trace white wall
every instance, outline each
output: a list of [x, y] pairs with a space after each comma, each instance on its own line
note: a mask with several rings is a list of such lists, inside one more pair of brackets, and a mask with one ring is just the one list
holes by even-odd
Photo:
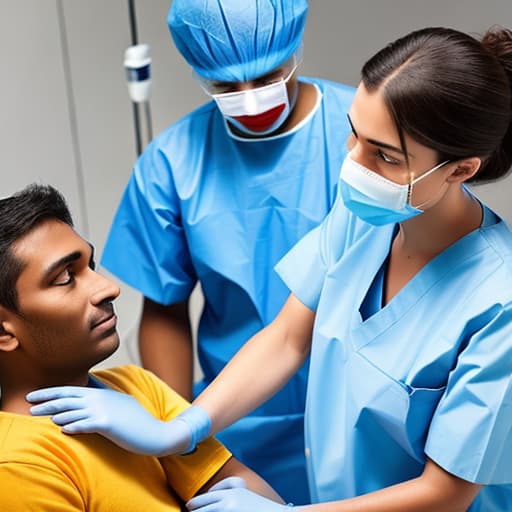
[[[116, 206], [129, 175], [135, 156], [131, 103], [127, 93], [122, 62], [125, 48], [131, 44], [129, 25], [128, 4], [127, 0], [0, 0], [0, 45], [2, 52], [0, 88], [1, 107], [0, 142], [2, 161], [0, 196], [5, 196], [33, 181], [47, 182], [55, 185], [65, 194], [73, 211], [78, 230], [96, 244], [100, 254]], [[512, 4], [508, 0], [310, 0], [310, 12], [305, 35], [304, 58], [301, 72], [356, 85], [361, 64], [384, 44], [413, 29], [429, 25], [449, 26], [478, 34], [497, 22], [512, 28]], [[139, 42], [150, 43], [153, 56], [152, 73], [154, 90], [151, 104], [154, 134], [205, 100], [188, 67], [173, 46], [165, 21], [169, 0], [137, 0], [136, 5]], [[138, 294], [123, 285], [123, 296], [117, 301], [123, 346], [105, 365], [137, 360], [135, 340], [139, 303]], [[488, 185], [480, 188], [480, 196], [512, 222], [512, 206], [507, 199], [512, 177], [497, 186]], [[195, 312], [201, 300], [196, 295]]]

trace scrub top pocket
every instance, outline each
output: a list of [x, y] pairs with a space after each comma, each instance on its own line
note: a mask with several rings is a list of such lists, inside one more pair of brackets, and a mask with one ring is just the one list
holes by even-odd
[[425, 457], [424, 450], [427, 435], [434, 412], [447, 386], [439, 388], [416, 388], [408, 387], [409, 405], [407, 415], [405, 428], [410, 442], [410, 452], [418, 461], [425, 462]]
[[444, 386], [440, 388], [416, 388], [408, 385], [394, 378], [383, 371], [377, 366], [358, 352], [353, 352], [349, 359], [350, 371], [357, 374], [358, 381], [365, 384], [351, 390], [353, 394], [357, 394], [357, 399], [360, 409], [359, 422], [368, 415], [409, 455], [421, 463], [425, 462], [424, 447], [431, 419], [439, 401], [445, 390]]

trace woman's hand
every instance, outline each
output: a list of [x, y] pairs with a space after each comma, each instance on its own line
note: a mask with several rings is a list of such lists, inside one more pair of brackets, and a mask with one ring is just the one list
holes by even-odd
[[219, 482], [210, 488], [208, 492], [195, 497], [186, 504], [189, 511], [222, 512], [284, 512], [291, 511], [291, 507], [272, 501], [246, 489], [244, 479], [236, 477], [229, 477]]
[[52, 421], [61, 426], [63, 431], [68, 434], [89, 433], [99, 433], [126, 450], [141, 454], [160, 456], [176, 453], [184, 453], [195, 447], [195, 442], [192, 443], [193, 427], [180, 416], [168, 422], [158, 420], [142, 407], [138, 401], [130, 395], [107, 389], [98, 389], [85, 387], [64, 386], [41, 389], [30, 393], [26, 397], [29, 402], [43, 402], [31, 407], [32, 415], [52, 415]]

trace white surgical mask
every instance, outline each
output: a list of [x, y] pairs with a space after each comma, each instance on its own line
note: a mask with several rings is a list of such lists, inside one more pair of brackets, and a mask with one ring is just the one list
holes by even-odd
[[252, 135], [266, 135], [278, 129], [288, 117], [296, 99], [296, 93], [292, 99], [292, 105], [290, 102], [286, 85], [297, 68], [296, 64], [289, 74], [276, 82], [260, 87], [241, 91], [216, 94], [212, 95], [222, 113], [227, 119], [231, 123], [242, 132]]
[[385, 178], [371, 170], [356, 162], [348, 154], [342, 165], [340, 176], [341, 193], [346, 207], [363, 220], [374, 225], [380, 225], [401, 222], [423, 213], [422, 209], [412, 206], [409, 202], [412, 191], [412, 186], [449, 162], [449, 160], [440, 163], [413, 180], [409, 184], [401, 185]]

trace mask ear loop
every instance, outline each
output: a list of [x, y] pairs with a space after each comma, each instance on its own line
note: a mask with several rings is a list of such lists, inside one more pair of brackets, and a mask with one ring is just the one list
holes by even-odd
[[[409, 170], [410, 182], [408, 186], [407, 199], [407, 204], [411, 205], [413, 185], [418, 182], [425, 178], [437, 170], [441, 168], [451, 162], [449, 159], [445, 161], [440, 163], [416, 178], [412, 180], [412, 172]], [[427, 203], [422, 203], [425, 204]]]
[[409, 181], [407, 193], [407, 204], [411, 204], [412, 195], [412, 191], [413, 187], [414, 179], [412, 171], [410, 169], [408, 170], [409, 176]]

